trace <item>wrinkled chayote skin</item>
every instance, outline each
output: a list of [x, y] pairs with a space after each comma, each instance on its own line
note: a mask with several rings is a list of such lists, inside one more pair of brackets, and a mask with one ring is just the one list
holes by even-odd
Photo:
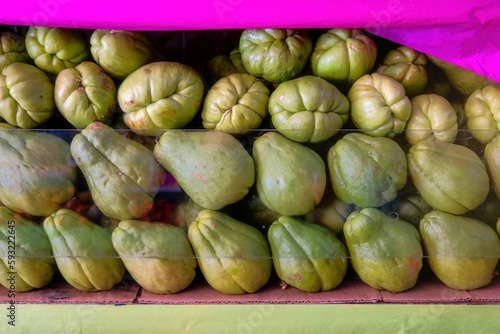
[[112, 234], [112, 240], [113, 246], [122, 260], [127, 270], [138, 284], [147, 291], [157, 294], [172, 294], [182, 291], [192, 283], [196, 275], [197, 262], [185, 231], [173, 225], [134, 220], [122, 220]]
[[165, 132], [155, 146], [154, 155], [159, 162], [176, 180], [187, 195], [200, 206], [212, 210], [219, 210], [230, 204], [235, 203], [242, 199], [248, 192], [255, 180], [255, 167], [253, 159], [240, 142], [230, 134], [219, 131], [189, 131], [171, 130]]
[[60, 208], [62, 204], [72, 198], [75, 192], [76, 170], [75, 164], [71, 156], [68, 143], [52, 134], [36, 132], [29, 130], [15, 130], [1, 129], [0, 134], [0, 201], [10, 209], [20, 213], [26, 213], [36, 216], [47, 216]]
[[10, 124], [22, 128], [35, 128], [45, 123], [53, 116], [55, 108], [54, 95], [54, 85], [48, 76], [43, 71], [32, 65], [18, 62], [5, 67], [0, 74], [0, 117]]
[[248, 73], [243, 65], [241, 58], [241, 54], [238, 47], [237, 47], [231, 51], [229, 55], [223, 54], [217, 55], [210, 59], [207, 65], [206, 71], [206, 75], [210, 85], [212, 85], [220, 79], [231, 74], [238, 73]]
[[45, 72], [56, 75], [64, 69], [74, 67], [88, 58], [90, 54], [86, 37], [82, 30], [78, 29], [29, 26], [25, 40], [27, 53], [33, 59], [36, 66]]
[[347, 96], [351, 105], [350, 115], [354, 124], [362, 133], [374, 136], [386, 136], [392, 138], [403, 131], [411, 114], [411, 104], [409, 99], [405, 94], [404, 87], [397, 81], [385, 75], [375, 73], [371, 73], [363, 76], [354, 82]]
[[[56, 264], [53, 257], [51, 245], [47, 236], [41, 226], [15, 213], [4, 206], [0, 206], [0, 282], [8, 291], [13, 283], [15, 287], [15, 292], [26, 292], [38, 288], [42, 288], [51, 282], [56, 268]], [[10, 281], [13, 275], [15, 280]]]
[[348, 262], [348, 254], [345, 245], [328, 229], [318, 225], [307, 223], [300, 219], [285, 216], [281, 216], [269, 227], [268, 238], [271, 248], [274, 267], [279, 278], [287, 284], [305, 292], [330, 291], [337, 287], [343, 280], [347, 270]]
[[272, 122], [274, 126], [281, 134], [290, 139], [299, 142], [304, 142], [317, 143], [322, 142], [330, 138], [340, 130], [349, 117], [349, 101], [336, 87], [325, 80], [315, 76], [304, 76], [281, 83], [273, 92], [269, 99], [269, 112], [272, 117]]
[[306, 30], [280, 29], [245, 29], [240, 36], [239, 46], [242, 62], [248, 73], [266, 80], [273, 83], [280, 83], [299, 76], [305, 67], [307, 63], [312, 50], [312, 41]]
[[406, 184], [407, 176], [407, 166], [405, 153], [394, 140], [383, 137], [372, 137], [364, 134], [352, 132], [345, 135], [328, 150], [328, 165], [331, 183], [335, 194], [346, 203], [352, 203], [361, 208], [372, 207], [380, 207], [390, 202], [396, 198], [399, 190]]
[[268, 282], [272, 269], [272, 263], [270, 247], [267, 240], [261, 232], [249, 225], [234, 219], [218, 211], [202, 210], [195, 221], [189, 226], [188, 235], [199, 265], [204, 276], [210, 286], [221, 293], [235, 295], [256, 292]]
[[366, 208], [359, 211], [354, 211], [348, 218], [344, 226], [344, 234], [352, 266], [361, 279], [370, 286], [378, 290], [386, 290], [392, 292], [400, 292], [414, 288], [423, 265], [423, 252], [419, 231], [411, 224], [402, 220], [394, 219], [375, 208]]
[[420, 220], [424, 215], [432, 210], [432, 207], [424, 200], [420, 194], [411, 194], [406, 196], [398, 197], [387, 205], [379, 209], [388, 215], [394, 218], [403, 220], [410, 223], [418, 228]]
[[122, 220], [142, 217], [152, 208], [153, 200], [165, 178], [165, 174], [157, 162], [152, 152], [141, 144], [125, 137], [110, 127], [100, 122], [93, 122], [73, 138], [70, 146], [72, 156], [85, 177], [94, 202], [101, 212], [108, 217]]
[[485, 147], [484, 154], [484, 158], [486, 166], [490, 176], [490, 180], [493, 187], [493, 191], [494, 191], [498, 199], [500, 199], [500, 135], [491, 140]]
[[262, 121], [267, 115], [268, 103], [270, 92], [264, 83], [253, 75], [247, 74], [234, 73], [226, 76], [217, 81], [209, 90], [204, 100], [204, 104], [201, 114], [204, 128], [209, 129], [214, 129], [230, 133], [239, 134], [244, 133], [251, 129], [256, 129], [261, 125]]
[[97, 64], [101, 66], [112, 78], [119, 80], [123, 80], [130, 74], [142, 66], [154, 61], [159, 61], [162, 57], [154, 47], [146, 34], [140, 31], [110, 30], [97, 29], [91, 34], [90, 41], [91, 46], [90, 50], [93, 58]]
[[489, 85], [475, 91], [467, 98], [464, 108], [466, 119], [466, 126], [473, 134], [476, 140], [485, 145], [494, 138], [499, 136], [500, 132], [500, 85]]
[[483, 203], [489, 193], [489, 177], [484, 164], [477, 154], [470, 149], [462, 145], [425, 140], [412, 146], [407, 155], [409, 173], [414, 185], [425, 201], [435, 209], [459, 215], [474, 209]]
[[43, 227], [50, 241], [57, 266], [65, 280], [75, 288], [84, 291], [92, 291], [109, 290], [122, 281], [125, 270], [123, 263], [114, 248], [111, 239], [111, 232], [91, 222], [70, 209], [61, 209], [46, 218], [43, 223]]
[[13, 63], [17, 62], [28, 63], [32, 62], [26, 50], [25, 38], [21, 36], [11, 32], [0, 32], [0, 72], [7, 66]]
[[439, 280], [452, 289], [463, 290], [474, 290], [488, 285], [493, 280], [495, 268], [500, 258], [500, 241], [494, 229], [481, 221], [471, 218], [451, 214], [437, 210], [433, 210], [424, 216], [420, 222], [420, 231], [430, 267]]
[[347, 92], [352, 84], [358, 79], [371, 71], [375, 64], [377, 53], [377, 47], [374, 41], [359, 29], [330, 29], [319, 37], [315, 44], [310, 59], [313, 73], [335, 85], [341, 92]]
[[427, 85], [428, 79], [426, 68], [427, 62], [427, 58], [424, 54], [405, 46], [400, 46], [395, 49], [391, 50], [385, 55], [381, 65], [376, 68], [376, 72], [382, 74], [389, 76], [402, 84], [408, 97], [412, 97], [423, 93]]
[[256, 167], [256, 187], [258, 195], [264, 205], [282, 215], [297, 216], [308, 214], [321, 201], [326, 185], [326, 173], [325, 164], [320, 156], [310, 148], [289, 139], [276, 132], [267, 132], [254, 141], [252, 152]]
[[108, 75], [96, 64], [92, 62], [83, 62], [74, 68], [66, 69], [60, 72], [57, 77], [55, 83], [55, 92], [54, 97], [57, 108], [68, 122], [72, 124], [75, 128], [81, 129], [85, 128], [94, 121], [98, 121], [104, 123], [110, 123], [117, 103], [117, 89], [112, 78]]
[[457, 137], [458, 131], [458, 125], [457, 114], [454, 108], [446, 98], [436, 94], [422, 94], [411, 98], [411, 104], [412, 108], [411, 115], [407, 123], [405, 135], [408, 142], [412, 145], [424, 140], [432, 140], [440, 142], [453, 143]]
[[188, 124], [195, 116], [202, 105], [204, 92], [204, 83], [199, 73], [189, 66], [175, 62], [162, 61], [148, 64], [141, 67], [128, 76], [122, 83], [118, 90], [118, 100], [120, 108], [124, 113], [123, 120], [128, 127], [139, 134], [153, 136], [159, 135], [167, 129], [181, 128]]

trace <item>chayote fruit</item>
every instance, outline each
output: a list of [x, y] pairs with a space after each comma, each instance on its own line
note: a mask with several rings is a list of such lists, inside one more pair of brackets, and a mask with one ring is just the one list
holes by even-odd
[[199, 205], [194, 201], [191, 198], [187, 197], [187, 199], [177, 204], [174, 212], [174, 216], [172, 221], [172, 225], [178, 227], [187, 232], [189, 226], [196, 218], [199, 212], [205, 209]]
[[25, 38], [24, 37], [11, 32], [0, 32], [0, 72], [6, 67], [11, 64], [16, 62], [29, 63], [32, 61], [28, 54], [26, 50]]
[[327, 81], [315, 76], [304, 76], [281, 83], [272, 93], [269, 99], [269, 112], [272, 117], [272, 122], [275, 128], [283, 135], [288, 138], [298, 142], [306, 142], [317, 143], [322, 142], [330, 138], [337, 133], [343, 127], [349, 116], [349, 101], [338, 89]]
[[498, 136], [493, 139], [485, 146], [484, 153], [484, 158], [486, 166], [490, 176], [490, 180], [493, 187], [493, 191], [494, 191], [498, 199], [500, 199], [500, 136]]
[[409, 98], [405, 95], [405, 91], [402, 85], [395, 80], [387, 76], [376, 73], [371, 74], [366, 74], [354, 82], [347, 96], [351, 105], [350, 115], [354, 124], [362, 133], [374, 136], [387, 136], [392, 138], [403, 131], [411, 114], [411, 104]]
[[111, 238], [113, 245], [123, 262], [127, 270], [138, 284], [147, 291], [157, 294], [170, 294], [182, 291], [192, 283], [196, 275], [197, 262], [185, 231], [175, 226], [161, 223], [156, 223], [134, 220], [123, 220], [113, 232]]
[[489, 193], [489, 178], [484, 164], [476, 153], [464, 146], [451, 143], [444, 143], [428, 140], [424, 140], [412, 146], [407, 155], [409, 173], [416, 188], [426, 202], [435, 209], [459, 215], [474, 209], [483, 203]]
[[56, 105], [58, 109], [67, 121], [72, 124], [75, 128], [82, 129], [86, 128], [89, 124], [95, 121], [106, 123], [110, 123], [117, 103], [117, 90], [113, 80], [97, 64], [90, 62], [84, 62], [73, 68], [62, 70], [57, 76], [55, 83], [55, 92], [54, 96]]
[[489, 85], [473, 92], [467, 99], [464, 108], [466, 119], [466, 126], [472, 133], [477, 141], [485, 145], [494, 138], [500, 136], [500, 85]]
[[254, 187], [251, 192], [247, 196], [246, 201], [252, 221], [253, 225], [260, 230], [267, 230], [272, 223], [278, 219], [281, 215], [277, 212], [273, 210], [268, 208], [262, 201], [258, 195]]
[[193, 248], [200, 268], [209, 285], [216, 290], [225, 294], [243, 294], [256, 292], [267, 283], [271, 275], [272, 268], [271, 251], [267, 240], [261, 232], [249, 225], [234, 219], [218, 211], [202, 210], [198, 215], [196, 220], [189, 226], [188, 234], [189, 240]]
[[494, 229], [481, 221], [471, 218], [455, 215], [437, 210], [433, 210], [424, 216], [420, 222], [420, 231], [430, 267], [439, 280], [452, 289], [463, 290], [474, 290], [488, 285], [493, 280], [495, 268], [500, 258], [500, 241]]
[[186, 65], [174, 62], [163, 61], [151, 63], [141, 67], [128, 76], [118, 88], [118, 104], [124, 113], [123, 120], [130, 129], [143, 135], [156, 136], [168, 129], [182, 128], [194, 118], [202, 104], [204, 91], [204, 84], [200, 75], [192, 68]]
[[26, 49], [29, 55], [34, 61], [35, 65], [42, 70], [50, 74], [55, 75], [67, 68], [72, 68], [86, 60], [90, 55], [86, 36], [81, 29], [64, 28], [29, 26], [25, 41], [26, 45]]
[[432, 211], [432, 207], [423, 199], [421, 195], [417, 193], [418, 194], [411, 194], [406, 196], [398, 197], [387, 205], [379, 209], [386, 214], [394, 218], [403, 220], [412, 224], [417, 228], [422, 217], [428, 212]]
[[205, 98], [201, 116], [203, 120], [203, 126], [207, 129], [214, 129], [230, 133], [237, 134], [245, 133], [249, 130], [258, 128], [261, 124], [263, 119], [267, 116], [268, 103], [270, 92], [264, 83], [253, 75], [247, 74], [234, 73], [222, 78], [213, 85], [209, 90]]
[[248, 192], [255, 180], [255, 166], [251, 156], [239, 141], [230, 134], [218, 131], [205, 131], [199, 132], [172, 130], [165, 132], [155, 146], [154, 151], [155, 157], [160, 163], [175, 179], [188, 196], [200, 206], [212, 210], [219, 210], [230, 204], [235, 203], [242, 199]]
[[344, 202], [354, 204], [360, 208], [373, 207], [380, 207], [390, 202], [396, 198], [399, 190], [403, 188], [407, 180], [407, 165], [405, 153], [394, 140], [383, 137], [373, 137], [359, 133], [347, 133], [328, 150], [328, 165], [331, 183], [335, 194]]
[[344, 226], [344, 234], [352, 266], [361, 279], [370, 286], [378, 290], [386, 290], [392, 292], [400, 292], [414, 288], [423, 265], [423, 252], [420, 235], [417, 229], [411, 224], [402, 220], [392, 218], [376, 208], [366, 208], [359, 211], [354, 211], [348, 218]]
[[269, 227], [268, 238], [271, 248], [274, 267], [279, 278], [287, 284], [305, 292], [330, 291], [337, 287], [344, 279], [348, 265], [347, 259], [348, 255], [345, 245], [328, 229], [318, 225], [307, 223], [300, 219], [285, 216], [281, 216]]
[[480, 206], [475, 209], [468, 212], [465, 216], [473, 218], [482, 221], [490, 226], [495, 229], [497, 221], [500, 216], [500, 198], [496, 196], [494, 191], [496, 187], [492, 187], [485, 201]]
[[61, 209], [46, 218], [43, 223], [43, 227], [50, 241], [57, 266], [65, 280], [75, 288], [84, 291], [90, 291], [109, 290], [122, 281], [125, 270], [124, 266], [113, 246], [111, 239], [111, 233], [69, 209]]
[[34, 128], [39, 126], [46, 122], [53, 116], [55, 108], [54, 95], [54, 85], [50, 79], [43, 71], [32, 65], [18, 62], [5, 67], [0, 74], [0, 117], [10, 124], [22, 128]]
[[231, 74], [237, 73], [246, 74], [247, 72], [245, 68], [242, 63], [241, 54], [238, 47], [237, 47], [231, 51], [229, 55], [223, 54], [217, 55], [210, 59], [207, 65], [206, 74], [209, 84], [212, 85], [222, 78]]
[[276, 132], [267, 132], [253, 142], [253, 156], [256, 167], [256, 187], [258, 195], [264, 205], [282, 215], [295, 216], [307, 214], [321, 201], [326, 185], [326, 173], [325, 164], [321, 157], [312, 149], [291, 140]]
[[95, 204], [104, 215], [111, 218], [123, 220], [141, 217], [152, 208], [153, 200], [165, 178], [165, 174], [155, 159], [153, 152], [137, 142], [127, 138], [105, 124], [98, 122], [93, 122], [73, 138], [70, 148], [73, 157], [85, 177]]
[[0, 282], [7, 290], [11, 290], [13, 284], [16, 292], [24, 292], [43, 287], [51, 282], [56, 269], [56, 264], [53, 257], [51, 245], [47, 236], [41, 226], [12, 211], [4, 206], [0, 206]]
[[319, 37], [315, 44], [310, 58], [311, 66], [313, 73], [335, 85], [340, 91], [347, 92], [353, 83], [362, 76], [370, 72], [375, 64], [377, 53], [377, 47], [374, 41], [359, 29], [330, 29]]
[[280, 29], [245, 29], [240, 36], [239, 46], [242, 62], [248, 73], [261, 78], [273, 83], [280, 83], [299, 76], [305, 67], [307, 63], [312, 50], [312, 41], [306, 30]]
[[77, 171], [71, 156], [69, 145], [63, 140], [51, 134], [26, 130], [15, 130], [1, 129], [0, 134], [0, 201], [11, 210], [36, 216], [46, 216], [58, 210], [62, 204], [72, 198], [75, 192], [75, 186]]
[[436, 94], [422, 94], [411, 98], [411, 115], [407, 123], [405, 132], [407, 141], [412, 145], [424, 140], [432, 140], [441, 142], [454, 143], [458, 133], [458, 126], [457, 115], [455, 110], [448, 100], [441, 96]]

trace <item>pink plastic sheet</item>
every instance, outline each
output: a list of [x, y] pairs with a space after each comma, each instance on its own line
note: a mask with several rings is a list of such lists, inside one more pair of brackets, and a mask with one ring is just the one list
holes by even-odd
[[112, 0], [21, 0], [17, 1], [3, 1], [0, 11], [0, 25], [39, 25], [65, 27], [143, 30], [192, 30], [258, 28], [333, 28], [339, 27], [364, 28], [381, 36], [472, 70], [500, 82], [500, 6], [497, 0], [448, 0], [436, 1], [370, 0], [359, 2], [347, 0], [340, 1], [316, 0], [216, 0], [180, 1], [146, 0], [131, 2]]

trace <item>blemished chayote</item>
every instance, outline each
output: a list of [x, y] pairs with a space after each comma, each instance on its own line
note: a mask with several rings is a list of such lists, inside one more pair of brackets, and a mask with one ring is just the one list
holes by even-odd
[[346, 93], [354, 82], [361, 77], [371, 71], [375, 64], [377, 56], [377, 45], [373, 40], [359, 29], [346, 29], [336, 28], [329, 30], [320, 36], [314, 46], [310, 59], [311, 67], [314, 74], [328, 81], [336, 86], [341, 92]]
[[497, 136], [486, 145], [484, 151], [484, 160], [488, 171], [490, 176], [490, 181], [493, 187], [493, 191], [494, 191], [498, 199], [500, 199], [500, 136]]
[[301, 74], [307, 63], [312, 50], [312, 40], [306, 30], [282, 29], [245, 29], [240, 36], [239, 49], [243, 65], [247, 72], [257, 77], [262, 78], [272, 83], [280, 83], [297, 77]]
[[67, 142], [55, 135], [27, 130], [11, 130], [5, 129], [0, 131], [0, 201], [11, 210], [21, 213], [27, 213], [34, 216], [47, 216], [57, 210], [74, 195], [77, 170], [70, 153], [70, 148]]
[[310, 148], [291, 140], [276, 132], [267, 132], [254, 141], [252, 152], [256, 167], [256, 187], [258, 195], [264, 205], [282, 215], [293, 216], [299, 216], [309, 213], [322, 199], [326, 186], [326, 166], [320, 155]]
[[401, 292], [413, 288], [417, 282], [418, 277], [423, 265], [423, 249], [421, 245], [421, 238], [418, 230], [411, 224], [402, 220], [392, 218], [376, 208], [367, 208], [351, 213], [344, 226], [344, 234], [352, 266], [361, 279], [370, 286], [378, 290], [386, 290], [392, 292]]
[[267, 234], [271, 248], [274, 267], [279, 278], [287, 284], [303, 291], [309, 292], [330, 291], [337, 287], [344, 279], [348, 265], [346, 246], [337, 238], [333, 232], [322, 226], [309, 223], [294, 217], [281, 216], [270, 226]]
[[114, 230], [111, 237], [113, 246], [122, 260], [127, 270], [135, 281], [144, 289], [155, 294], [171, 294], [179, 292], [187, 288], [192, 282], [196, 275], [197, 262], [185, 231], [173, 225], [135, 220], [122, 220]]
[[111, 239], [111, 232], [88, 220], [84, 217], [69, 209], [63, 208], [44, 219], [43, 228], [49, 239], [58, 269], [67, 282], [78, 290], [87, 291], [93, 291], [110, 290], [121, 281], [125, 272], [125, 268], [122, 261], [113, 247]]
[[55, 83], [55, 92], [54, 97], [57, 108], [66, 120], [76, 128], [83, 129], [95, 120], [107, 124], [111, 122], [114, 110], [117, 104], [117, 89], [113, 80], [109, 75], [104, 72], [100, 66], [92, 62], [83, 62], [73, 68], [62, 70], [57, 76]]
[[268, 103], [270, 92], [263, 81], [250, 74], [235, 73], [226, 76], [217, 81], [209, 90], [204, 100], [204, 104], [201, 114], [204, 128], [209, 129], [214, 129], [234, 134], [238, 134], [245, 133], [249, 130], [258, 128], [268, 113]]
[[414, 145], [408, 150], [407, 157], [409, 174], [414, 185], [424, 200], [435, 209], [459, 215], [474, 209], [483, 203], [488, 194], [490, 182], [486, 168], [480, 157], [472, 150], [464, 146], [451, 143], [443, 143], [430, 140], [425, 140]]
[[95, 204], [104, 215], [112, 218], [121, 220], [139, 218], [146, 214], [152, 207], [154, 198], [165, 179], [165, 173], [154, 157], [153, 152], [137, 142], [127, 138], [114, 129], [100, 122], [93, 122], [73, 138], [70, 147], [72, 156], [85, 177], [91, 194]]
[[203, 102], [204, 90], [204, 81], [198, 72], [190, 66], [175, 62], [162, 61], [150, 63], [141, 67], [129, 75], [118, 88], [118, 102], [121, 109], [124, 113], [123, 120], [128, 127], [139, 134], [150, 136], [156, 136], [162, 133], [167, 129], [175, 129], [184, 127], [195, 117]]
[[476, 140], [485, 145], [494, 138], [500, 136], [500, 85], [489, 85], [475, 91], [468, 97], [464, 106], [464, 110], [466, 118], [466, 125], [473, 135]]
[[272, 122], [275, 128], [283, 135], [288, 138], [298, 142], [304, 142], [317, 143], [322, 142], [330, 138], [337, 133], [342, 128], [349, 117], [349, 111], [350, 105], [348, 99], [333, 85], [321, 78], [309, 75], [283, 82], [272, 92], [269, 101], [269, 112], [272, 117]]
[[336, 196], [345, 202], [354, 204], [360, 208], [373, 207], [380, 207], [390, 202], [396, 198], [399, 190], [403, 188], [407, 181], [407, 164], [405, 152], [394, 140], [384, 137], [374, 137], [359, 133], [352, 132], [345, 135], [328, 150], [328, 166], [331, 183]]
[[422, 94], [411, 98], [411, 115], [406, 125], [406, 129], [405, 133], [407, 141], [412, 145], [424, 140], [432, 140], [440, 142], [453, 143], [457, 137], [458, 131], [458, 123], [457, 114], [454, 108], [446, 98], [436, 94]]
[[411, 104], [409, 98], [406, 96], [404, 88], [399, 82], [387, 76], [376, 73], [364, 75], [353, 83], [347, 95], [351, 106], [350, 111], [350, 116], [354, 124], [362, 133], [374, 136], [381, 136], [394, 137], [405, 129], [408, 120], [411, 114]]
[[208, 284], [213, 288], [221, 293], [235, 295], [249, 293], [255, 293], [267, 283], [271, 275], [272, 267], [271, 251], [268, 241], [262, 233], [250, 225], [234, 219], [229, 216], [217, 211], [207, 210], [202, 210], [198, 215], [195, 221], [189, 226], [188, 237], [195, 253], [198, 264]]
[[212, 85], [220, 79], [231, 74], [238, 73], [248, 73], [243, 65], [241, 58], [241, 54], [238, 47], [237, 47], [231, 51], [229, 55], [224, 54], [220, 54], [215, 56], [208, 61], [207, 66], [205, 72], [209, 85]]
[[92, 34], [90, 38], [90, 51], [95, 62], [99, 65], [113, 78], [119, 80], [123, 80], [130, 74], [142, 66], [154, 61], [160, 61], [163, 57], [156, 49], [151, 42], [147, 34], [141, 31], [115, 30], [96, 29]]
[[29, 55], [34, 61], [35, 65], [42, 70], [50, 74], [55, 75], [67, 68], [72, 68], [84, 61], [90, 56], [89, 48], [87, 38], [81, 29], [50, 27], [30, 26], [25, 39], [26, 49]]
[[38, 127], [51, 119], [55, 111], [54, 92], [54, 85], [46, 73], [34, 66], [26, 63], [17, 62], [9, 65], [3, 69], [0, 75], [0, 117], [10, 124], [24, 129], [34, 128]]
[[[4, 206], [0, 206], [0, 284], [4, 286], [7, 290], [11, 290], [11, 283], [15, 288], [15, 292], [26, 292], [35, 289], [44, 287], [50, 283], [56, 270], [56, 264], [54, 259], [50, 242], [42, 227], [34, 222], [16, 213]], [[14, 276], [13, 280], [10, 278]]]
[[488, 285], [493, 280], [495, 268], [500, 258], [500, 239], [493, 228], [479, 220], [463, 216], [455, 215], [437, 210], [433, 210], [424, 216], [420, 222], [420, 231], [430, 268], [440, 281], [452, 289], [463, 290], [474, 290]]
[[32, 61], [28, 54], [26, 50], [25, 38], [22, 36], [12, 32], [0, 32], [0, 72], [7, 66], [13, 63], [19, 62], [26, 63], [31, 63]]
[[242, 199], [248, 192], [255, 180], [255, 165], [253, 159], [240, 142], [230, 134], [219, 131], [193, 131], [171, 130], [165, 132], [156, 144], [154, 150], [154, 155], [159, 162], [176, 180], [187, 195], [200, 206], [212, 210], [219, 210]]

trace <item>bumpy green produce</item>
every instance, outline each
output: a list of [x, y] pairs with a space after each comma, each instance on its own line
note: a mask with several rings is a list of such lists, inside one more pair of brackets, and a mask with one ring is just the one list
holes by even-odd
[[53, 255], [51, 245], [47, 236], [41, 226], [15, 213], [4, 206], [0, 206], [0, 282], [7, 290], [11, 290], [12, 284], [15, 288], [14, 292], [24, 292], [43, 287], [50, 283], [56, 270], [56, 265]]
[[348, 262], [348, 255], [346, 247], [331, 231], [324, 227], [308, 223], [293, 217], [282, 216], [270, 226], [268, 232], [268, 238], [271, 248], [274, 267], [279, 278], [287, 284], [305, 292], [329, 291], [337, 287], [343, 280], [347, 270]]
[[256, 167], [256, 187], [258, 195], [264, 205], [282, 215], [297, 216], [309, 213], [322, 199], [326, 185], [326, 173], [325, 164], [321, 157], [313, 150], [299, 143], [293, 141], [276, 132], [267, 132], [256, 140], [253, 145], [253, 156]]
[[60, 208], [62, 204], [72, 198], [75, 192], [76, 170], [74, 162], [71, 157], [69, 145], [63, 140], [51, 134], [31, 131], [29, 130], [15, 131], [4, 129], [0, 131], [0, 201], [11, 210], [37, 216], [47, 216]]
[[489, 85], [475, 91], [468, 97], [464, 107], [467, 128], [472, 132], [476, 140], [485, 145], [500, 134], [500, 85]]
[[372, 207], [380, 207], [394, 200], [407, 181], [407, 165], [405, 153], [402, 149], [394, 140], [383, 137], [373, 137], [359, 133], [348, 133], [328, 150], [328, 167], [333, 190], [338, 197], [345, 202], [354, 204], [361, 208]]
[[253, 159], [240, 142], [230, 134], [218, 131], [183, 131], [171, 130], [165, 132], [155, 146], [154, 151], [155, 157], [168, 172], [172, 174], [181, 187], [190, 198], [202, 207], [213, 210], [219, 210], [230, 204], [235, 203], [242, 199], [248, 192], [255, 180], [255, 165]]
[[54, 85], [48, 76], [43, 71], [32, 65], [18, 62], [5, 67], [0, 74], [0, 117], [10, 124], [22, 128], [35, 128], [45, 123], [53, 116], [55, 108], [54, 95]]
[[394, 292], [400, 292], [414, 288], [423, 265], [423, 252], [419, 231], [411, 224], [402, 220], [394, 219], [375, 208], [367, 208], [352, 213], [348, 218], [344, 226], [344, 234], [352, 266], [361, 279], [367, 284], [376, 289]]
[[399, 82], [387, 76], [376, 73], [371, 74], [366, 74], [354, 82], [347, 96], [351, 104], [351, 108], [350, 112], [352, 121], [361, 132], [373, 136], [382, 136], [393, 137], [403, 131], [411, 114], [411, 104], [409, 98], [406, 96], [404, 88]]
[[142, 145], [130, 139], [126, 138], [110, 127], [100, 122], [93, 122], [73, 138], [70, 148], [72, 156], [85, 177], [95, 204], [104, 215], [111, 218], [123, 220], [142, 217], [152, 208], [153, 200], [165, 178], [165, 174], [157, 162], [152, 152]]
[[269, 112], [272, 117], [272, 122], [275, 128], [283, 135], [288, 138], [298, 142], [306, 142], [317, 143], [322, 142], [330, 138], [340, 130], [349, 117], [349, 102], [345, 96], [334, 86], [325, 80], [315, 76], [302, 76], [302, 77], [284, 82], [277, 87], [272, 93], [269, 99]]
[[65, 280], [75, 288], [84, 291], [92, 291], [109, 290], [122, 281], [125, 270], [123, 263], [114, 248], [111, 239], [111, 233], [69, 209], [61, 209], [44, 219], [43, 227], [50, 241], [57, 266]]
[[312, 41], [306, 30], [280, 29], [246, 29], [241, 33], [239, 44], [239, 48], [243, 65], [249, 73], [273, 83], [280, 83], [299, 76], [305, 67], [307, 63], [312, 50]]
[[188, 232], [188, 238], [193, 248], [200, 268], [205, 278], [211, 287], [224, 294], [243, 294], [256, 292], [268, 282], [272, 269], [271, 251], [267, 240], [261, 232], [249, 225], [234, 219], [220, 212], [209, 210], [202, 210], [197, 218], [190, 226]]
[[7, 66], [13, 63], [17, 62], [28, 63], [32, 62], [26, 50], [25, 38], [21, 36], [11, 32], [0, 32], [0, 72]]
[[424, 216], [420, 223], [420, 231], [430, 267], [439, 280], [452, 289], [463, 290], [474, 290], [488, 285], [493, 280], [495, 268], [500, 258], [500, 241], [494, 229], [481, 221], [471, 218], [450, 214], [437, 210], [433, 210]]
[[440, 142], [453, 143], [457, 137], [458, 131], [458, 124], [456, 111], [447, 99], [437, 94], [422, 94], [411, 98], [411, 104], [412, 108], [411, 115], [407, 123], [405, 135], [408, 142], [412, 145], [424, 140], [432, 140]]
[[223, 54], [218, 55], [211, 58], [207, 65], [206, 71], [206, 75], [210, 85], [212, 85], [220, 79], [231, 74], [238, 73], [248, 73], [243, 65], [241, 58], [241, 54], [238, 47], [231, 51], [229, 55]]
[[312, 71], [316, 75], [330, 82], [343, 92], [347, 92], [353, 83], [362, 76], [370, 72], [375, 64], [377, 53], [377, 47], [374, 41], [359, 29], [330, 29], [319, 37], [315, 45], [310, 58]]
[[138, 284], [147, 291], [157, 294], [172, 294], [183, 290], [191, 284], [196, 275], [197, 262], [185, 231], [175, 226], [161, 223], [153, 223], [135, 220], [122, 220], [112, 234], [112, 242], [115, 249], [122, 260], [127, 270]]
[[195, 117], [202, 104], [204, 92], [204, 83], [199, 73], [189, 66], [180, 63], [163, 61], [151, 63], [141, 67], [128, 76], [122, 83], [118, 90], [118, 100], [120, 108], [124, 113], [123, 120], [128, 127], [139, 134], [151, 136], [159, 135], [167, 129], [175, 129], [184, 127]]
[[110, 123], [117, 103], [117, 90], [114, 81], [99, 66], [92, 62], [84, 62], [73, 68], [64, 70], [59, 73], [55, 82], [55, 92], [54, 97], [57, 108], [68, 122], [72, 124], [75, 128], [83, 129], [94, 121], [106, 123]]
[[414, 185], [425, 201], [435, 209], [459, 215], [467, 212], [476, 208], [484, 202], [489, 192], [489, 177], [484, 164], [475, 152], [464, 146], [451, 143], [444, 143], [428, 140], [417, 143], [410, 148], [407, 156], [409, 173]]
[[493, 186], [493, 189], [499, 200], [500, 198], [500, 136], [497, 136], [492, 140], [485, 146], [484, 157], [487, 168], [490, 175], [490, 179]]
[[406, 196], [400, 197], [398, 196], [396, 199], [380, 209], [385, 213], [393, 217], [410, 223], [418, 228], [421, 218], [428, 212], [432, 211], [432, 207], [424, 200], [420, 194], [411, 194]]
[[196, 218], [199, 212], [205, 209], [199, 205], [194, 201], [188, 197], [186, 200], [178, 204], [175, 209], [172, 224], [177, 227], [178, 227], [187, 232], [189, 226]]
[[246, 203], [248, 206], [249, 212], [252, 218], [254, 226], [261, 230], [267, 230], [272, 223], [278, 219], [281, 215], [277, 212], [269, 208], [261, 202], [262, 201], [256, 192], [254, 187], [253, 190], [246, 198]]
[[253, 75], [247, 74], [234, 73], [222, 78], [213, 85], [209, 90], [205, 98], [201, 116], [203, 120], [203, 126], [207, 129], [214, 129], [230, 133], [237, 134], [245, 133], [249, 130], [258, 128], [267, 114], [267, 109], [270, 92], [264, 83]]
[[90, 54], [86, 37], [83, 31], [78, 29], [43, 27], [31, 26], [28, 30], [25, 41], [28, 54], [33, 59], [36, 66], [46, 72], [51, 74], [56, 75], [64, 69], [74, 67], [88, 58]]

